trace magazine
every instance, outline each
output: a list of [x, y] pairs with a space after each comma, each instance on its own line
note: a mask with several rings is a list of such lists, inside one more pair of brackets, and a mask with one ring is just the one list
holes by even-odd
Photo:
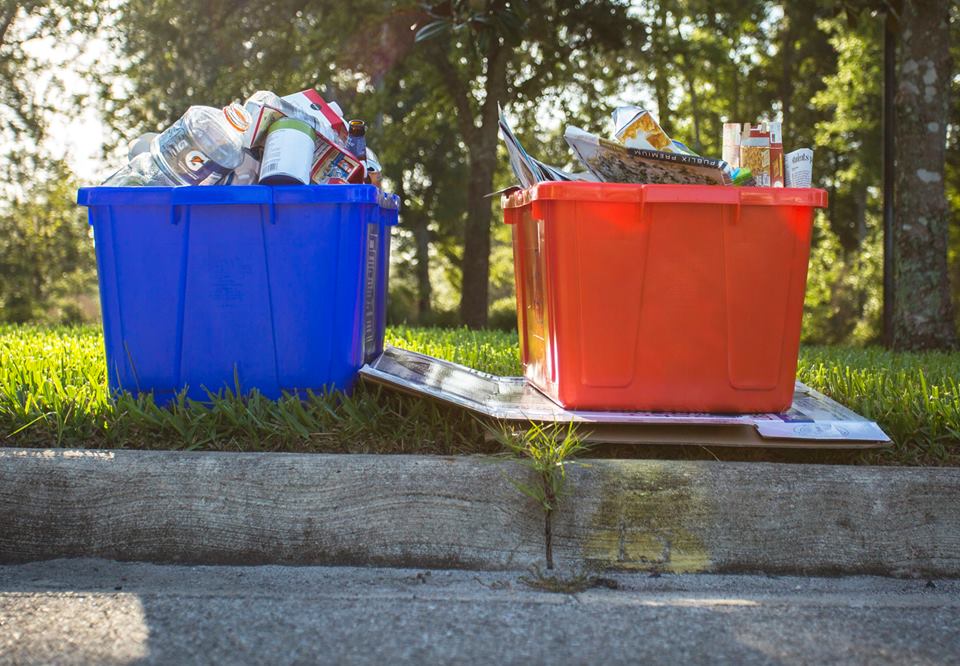
[[584, 165], [601, 181], [617, 183], [731, 185], [732, 180], [720, 160], [689, 155], [652, 150], [629, 148], [587, 132], [574, 126], [567, 126], [564, 137]]

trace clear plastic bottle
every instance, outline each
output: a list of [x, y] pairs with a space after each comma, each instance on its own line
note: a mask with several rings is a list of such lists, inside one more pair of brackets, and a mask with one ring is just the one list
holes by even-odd
[[193, 106], [175, 123], [153, 140], [150, 151], [159, 168], [171, 179], [185, 185], [213, 185], [226, 177], [243, 162], [243, 135], [250, 123], [250, 116], [240, 104], [233, 104], [221, 110], [203, 106]]
[[136, 153], [129, 163], [105, 182], [105, 186], [146, 186], [211, 185], [219, 183], [244, 162], [243, 135], [250, 123], [250, 117], [240, 104], [233, 104], [222, 109], [200, 106], [190, 107], [185, 114], [170, 127], [152, 139], [148, 152]]
[[159, 134], [155, 132], [149, 132], [142, 135], [128, 144], [128, 161], [133, 161], [136, 156], [144, 152], [148, 152], [153, 141]]
[[160, 168], [148, 149], [136, 155], [123, 167], [103, 182], [103, 186], [110, 187], [164, 186], [169, 187], [183, 184], [166, 175]]

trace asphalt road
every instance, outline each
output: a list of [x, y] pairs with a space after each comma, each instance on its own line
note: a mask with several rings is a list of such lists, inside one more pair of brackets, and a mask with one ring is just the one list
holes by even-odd
[[867, 577], [839, 578], [625, 574], [607, 576], [577, 594], [532, 590], [519, 573], [304, 567], [188, 567], [106, 562], [101, 560], [60, 560], [0, 568], [0, 664], [101, 663], [101, 664], [374, 663], [636, 664], [641, 663], [781, 664], [939, 664], [960, 662], [960, 581], [899, 580]]

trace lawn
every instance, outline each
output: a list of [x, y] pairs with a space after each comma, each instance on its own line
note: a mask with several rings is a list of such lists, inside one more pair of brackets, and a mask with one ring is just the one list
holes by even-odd
[[[352, 396], [313, 396], [306, 400], [288, 398], [275, 402], [253, 395], [241, 399], [228, 395], [215, 396], [209, 406], [183, 401], [169, 409], [158, 408], [148, 399], [125, 396], [114, 402], [107, 400], [101, 332], [98, 327], [62, 328], [0, 326], [0, 442], [7, 446], [37, 446], [336, 452], [432, 453], [484, 453], [498, 450], [475, 419], [459, 410], [385, 390], [361, 386]], [[818, 462], [960, 465], [960, 353], [895, 354], [879, 349], [808, 347], [802, 350], [798, 378], [880, 424], [895, 441], [895, 446], [884, 452], [832, 454], [661, 447], [612, 447], [594, 450], [594, 455], [632, 455], [661, 457], [792, 460]], [[520, 374], [516, 334], [458, 329], [414, 329], [398, 327], [388, 329], [386, 342], [498, 374]]]

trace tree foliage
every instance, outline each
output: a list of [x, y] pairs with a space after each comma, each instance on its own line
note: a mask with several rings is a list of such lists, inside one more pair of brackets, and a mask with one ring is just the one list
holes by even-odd
[[[43, 168], [42, 144], [49, 135], [47, 124], [52, 114], [62, 111], [61, 105], [68, 101], [59, 94], [51, 94], [59, 88], [59, 73], [51, 70], [50, 65], [34, 53], [41, 39], [51, 44], [63, 45], [89, 34], [96, 28], [99, 0], [6, 0], [0, 6], [0, 143], [0, 159], [10, 174], [25, 170], [29, 172]], [[41, 88], [39, 81], [47, 82]]]
[[497, 167], [498, 105], [509, 102], [536, 108], [544, 94], [551, 91], [589, 100], [596, 94], [596, 79], [582, 77], [584, 71], [597, 71], [596, 59], [607, 59], [607, 65], [632, 42], [635, 23], [624, 4], [616, 2], [581, 2], [574, 0], [449, 0], [424, 5], [425, 18], [420, 22], [416, 40], [429, 50], [431, 64], [437, 69], [443, 93], [456, 113], [457, 128], [467, 164], [466, 218], [464, 223], [460, 312], [463, 322], [472, 327], [486, 326], [490, 302], [491, 204], [488, 195], [493, 189]]
[[[808, 341], [876, 340], [880, 304], [882, 24], [885, 10], [900, 4], [878, 0], [648, 0], [637, 2], [566, 0], [466, 0], [328, 3], [293, 0], [185, 3], [168, 0], [38, 0], [6, 4], [0, 15], [0, 110], [8, 135], [40, 143], [45, 136], [43, 100], [28, 87], [36, 67], [24, 45], [34, 38], [91, 29], [98, 8], [118, 65], [98, 73], [105, 117], [121, 141], [170, 124], [191, 104], [225, 104], [262, 88], [284, 93], [316, 86], [327, 99], [336, 99], [350, 116], [367, 119], [369, 143], [383, 162], [389, 186], [404, 199], [393, 264], [391, 316], [409, 321], [453, 323], [459, 309], [463, 321], [480, 326], [490, 306], [506, 315], [513, 306], [509, 231], [498, 223], [498, 200], [484, 195], [513, 182], [496, 135], [496, 102], [503, 103], [523, 144], [544, 161], [570, 167], [574, 162], [561, 137], [566, 122], [607, 134], [609, 112], [615, 104], [630, 103], [653, 109], [668, 132], [703, 154], [720, 156], [722, 123], [783, 118], [786, 148], [815, 147], [815, 182], [830, 192], [830, 206], [816, 222], [805, 328]], [[960, 83], [953, 68], [944, 176], [952, 216], [949, 252], [955, 301], [960, 299]], [[950, 9], [954, 62], [960, 53], [958, 6]]]
[[84, 212], [75, 205], [76, 184], [67, 165], [54, 155], [49, 143], [55, 141], [56, 131], [48, 126], [51, 119], [64, 111], [63, 105], [75, 102], [59, 93], [60, 73], [37, 54], [45, 44], [71, 45], [88, 35], [96, 28], [99, 0], [9, 0], [0, 5], [0, 172], [4, 176], [0, 185], [0, 321], [75, 321], [96, 316], [95, 287], [96, 278], [93, 248]]
[[54, 175], [28, 187], [0, 209], [0, 321], [17, 322], [39, 321], [62, 322], [78, 322], [95, 316], [97, 307], [91, 292], [96, 279], [93, 249], [85, 212], [75, 204], [77, 184], [64, 163], [56, 162], [50, 168]]

